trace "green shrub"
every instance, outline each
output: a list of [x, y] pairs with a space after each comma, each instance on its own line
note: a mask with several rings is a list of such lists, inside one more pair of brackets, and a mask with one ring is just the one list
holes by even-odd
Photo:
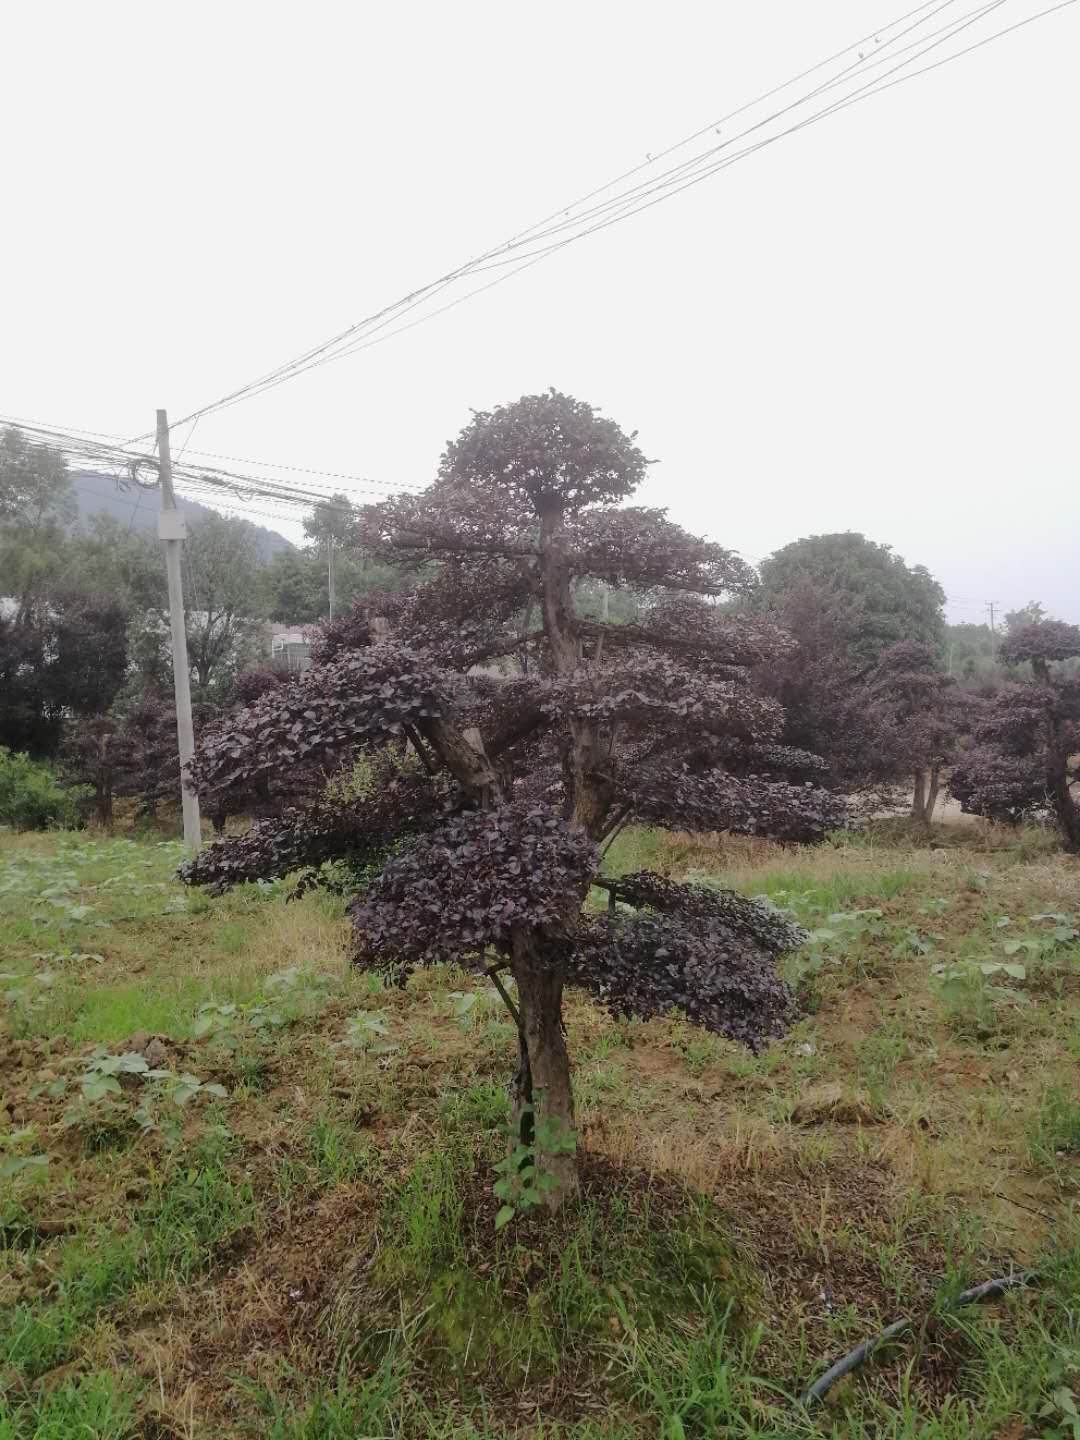
[[76, 828], [80, 823], [79, 804], [92, 794], [92, 787], [84, 786], [61, 787], [53, 770], [45, 764], [33, 761], [24, 753], [14, 753], [0, 745], [0, 824], [7, 824], [17, 829]]

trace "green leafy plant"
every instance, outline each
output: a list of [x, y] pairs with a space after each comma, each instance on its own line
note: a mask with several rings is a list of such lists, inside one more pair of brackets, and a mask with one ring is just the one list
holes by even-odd
[[265, 985], [271, 997], [241, 1004], [233, 1002], [205, 1002], [197, 1008], [192, 1034], [234, 1052], [241, 1045], [237, 1027], [243, 1025], [261, 1039], [269, 1032], [284, 1028], [303, 1016], [309, 1018], [321, 1012], [329, 998], [327, 978], [295, 965], [270, 976]]
[[401, 1047], [389, 1039], [390, 1031], [386, 1011], [362, 1012], [346, 1021], [346, 1033], [344, 1043], [363, 1052], [375, 1055], [385, 1055], [396, 1051]]
[[9, 1179], [26, 1172], [40, 1173], [46, 1169], [49, 1163], [49, 1156], [44, 1153], [26, 1153], [37, 1139], [35, 1127], [26, 1126], [0, 1135], [0, 1179]]
[[1052, 1421], [1050, 1428], [1043, 1430], [1041, 1440], [1080, 1440], [1080, 1411], [1077, 1404], [1077, 1396], [1073, 1389], [1065, 1385], [1060, 1385], [1053, 1393], [1050, 1399], [1043, 1404], [1038, 1413], [1040, 1419]]
[[48, 765], [33, 761], [26, 753], [15, 753], [0, 745], [0, 823], [22, 830], [54, 828], [74, 828], [80, 824], [80, 802], [92, 795], [92, 786], [61, 787], [54, 771]]
[[526, 1105], [521, 1112], [534, 1124], [532, 1143], [525, 1143], [517, 1138], [521, 1131], [520, 1120], [506, 1130], [509, 1138], [517, 1140], [514, 1147], [494, 1168], [500, 1177], [493, 1186], [493, 1194], [504, 1202], [495, 1216], [495, 1230], [501, 1229], [520, 1212], [526, 1212], [542, 1204], [546, 1195], [558, 1186], [558, 1180], [544, 1167], [545, 1158], [576, 1153], [577, 1133], [562, 1126], [557, 1118], [546, 1114], [536, 1123], [534, 1107]]
[[[203, 1081], [192, 1073], [151, 1066], [144, 1056], [136, 1051], [112, 1055], [101, 1046], [82, 1062], [82, 1071], [71, 1080], [66, 1074], [31, 1088], [31, 1097], [43, 1094], [58, 1100], [76, 1089], [61, 1119], [62, 1126], [80, 1130], [94, 1146], [122, 1136], [134, 1123], [143, 1133], [158, 1132], [171, 1144], [180, 1139], [180, 1124], [174, 1110], [187, 1106], [193, 1099], [226, 1099], [228, 1091], [220, 1083]], [[126, 1078], [135, 1088], [130, 1091], [122, 1083]]]

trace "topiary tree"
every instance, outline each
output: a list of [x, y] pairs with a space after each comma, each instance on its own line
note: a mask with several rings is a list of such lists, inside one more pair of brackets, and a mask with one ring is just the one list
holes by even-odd
[[[182, 869], [186, 881], [220, 888], [237, 880], [275, 875], [343, 856], [385, 864], [350, 907], [359, 964], [389, 968], [401, 979], [417, 966], [450, 960], [485, 972], [499, 987], [519, 1029], [519, 1054], [513, 1089], [516, 1132], [527, 1153], [544, 1150], [545, 1202], [554, 1206], [575, 1183], [570, 1070], [562, 1021], [563, 986], [578, 984], [616, 1010], [645, 1016], [679, 1007], [703, 1025], [757, 1048], [784, 1031], [795, 1010], [773, 962], [798, 936], [786, 921], [737, 895], [642, 874], [607, 880], [600, 875], [600, 850], [634, 817], [661, 825], [816, 840], [843, 818], [835, 799], [812, 783], [816, 757], [776, 744], [783, 713], [749, 682], [751, 666], [788, 648], [788, 638], [765, 621], [722, 613], [709, 600], [750, 592], [754, 572], [730, 550], [688, 534], [655, 508], [619, 507], [642, 481], [648, 463], [633, 439], [588, 405], [554, 391], [479, 414], [448, 447], [430, 489], [366, 509], [362, 542], [376, 555], [439, 563], [436, 574], [410, 594], [386, 597], [327, 628], [310, 671], [261, 698], [198, 748], [191, 775], [204, 798], [281, 770], [325, 781], [369, 756], [362, 794], [338, 783], [240, 837], [209, 847]], [[607, 623], [574, 610], [574, 586], [595, 580], [634, 593], [640, 608], [628, 623]], [[480, 663], [510, 657], [519, 662], [504, 678], [475, 673]], [[607, 894], [607, 910], [585, 905], [593, 885]]]
[[984, 715], [975, 726], [973, 746], [955, 766], [949, 788], [964, 810], [1013, 825], [1028, 816], [1049, 812], [1055, 817], [1066, 851], [1080, 855], [1080, 809], [1071, 787], [1080, 777], [1074, 757], [1080, 749], [1080, 679], [1063, 674], [1062, 663], [1080, 656], [1080, 628], [1054, 619], [1019, 625], [1008, 634], [999, 653], [1004, 665], [1030, 665], [1033, 683], [1003, 686], [988, 703]]
[[959, 691], [940, 667], [930, 646], [910, 639], [887, 647], [864, 687], [856, 694], [853, 709], [861, 715], [861, 722], [874, 740], [875, 764], [878, 775], [909, 779], [913, 782], [911, 818], [919, 826], [927, 826], [932, 819], [940, 791], [942, 770], [952, 759], [959, 740]]

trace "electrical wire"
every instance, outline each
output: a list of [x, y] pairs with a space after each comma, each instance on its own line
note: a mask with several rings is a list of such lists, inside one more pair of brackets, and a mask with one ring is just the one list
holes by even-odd
[[[223, 491], [243, 500], [258, 497], [310, 508], [318, 506], [340, 513], [355, 513], [356, 505], [339, 503], [333, 492], [311, 486], [295, 486], [265, 475], [236, 472], [222, 468], [173, 463], [174, 480], [180, 487], [202, 489], [219, 497]], [[140, 470], [147, 466], [156, 467], [152, 454], [135, 453], [124, 447], [89, 438], [93, 432], [80, 432], [25, 422], [20, 428], [33, 440], [58, 449], [70, 462], [91, 466], [124, 481], [137, 481]], [[368, 503], [401, 492], [401, 488], [355, 479], [354, 483], [368, 486], [372, 492]], [[257, 462], [239, 461], [245, 465]]]
[[[920, 36], [890, 56], [883, 51], [945, 10], [955, 0], [938, 0], [909, 12], [730, 113], [727, 119], [745, 112], [872, 40], [880, 49], [879, 57], [869, 61], [864, 53], [835, 76], [734, 136], [738, 140], [841, 84], [907, 54], [907, 58], [801, 121], [717, 161], [717, 153], [734, 142], [730, 138], [666, 172], [569, 219], [571, 210], [620, 183], [616, 178], [577, 202], [405, 296], [282, 365], [184, 417], [178, 424], [220, 410], [269, 390], [299, 374], [393, 337], [477, 295], [581, 238], [624, 220], [714, 175], [728, 165], [853, 104], [944, 65], [1077, 1], [1063, 0], [916, 70], [908, 67], [998, 9], [1009, 0], [991, 0], [935, 31]], [[463, 277], [492, 267], [505, 271], [495, 279], [405, 324], [387, 330], [405, 315]], [[711, 124], [644, 162], [648, 167], [714, 128]], [[538, 251], [524, 248], [567, 230], [572, 231]], [[889, 34], [915, 15], [923, 17], [895, 34]], [[642, 171], [641, 164], [624, 173], [622, 180]]]
[[[387, 323], [398, 317], [396, 312], [411, 308], [468, 273], [479, 264], [490, 259], [531, 235], [565, 211], [567, 207], [561, 207], [551, 215], [421, 287], [282, 365], [176, 422], [184, 423], [195, 415], [222, 409], [291, 376], [304, 366], [361, 331], [369, 331], [380, 322]], [[727, 119], [735, 117], [819, 70], [920, 12], [941, 8], [941, 0], [928, 0], [898, 19], [859, 39], [791, 78], [668, 148], [662, 155], [672, 153]], [[594, 190], [580, 201], [571, 202], [569, 210], [620, 182], [617, 178]], [[636, 173], [645, 167], [638, 165], [625, 175]], [[645, 166], [655, 163], [649, 158]]]

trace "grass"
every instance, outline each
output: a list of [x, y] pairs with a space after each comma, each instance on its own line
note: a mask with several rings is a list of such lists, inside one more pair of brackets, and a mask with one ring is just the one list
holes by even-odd
[[[949, 1440], [1071, 1434], [1070, 1406], [1080, 1391], [1080, 1112], [1078, 871], [1037, 833], [998, 840], [989, 830], [922, 839], [890, 828], [809, 851], [627, 830], [607, 857], [616, 873], [648, 866], [771, 900], [806, 928], [808, 943], [784, 962], [806, 1014], [792, 1034], [756, 1057], [673, 1016], [643, 1024], [614, 1019], [575, 993], [565, 1007], [578, 1098], [583, 1192], [552, 1221], [523, 1214], [496, 1234], [493, 1165], [503, 1151], [515, 1037], [490, 987], [447, 967], [417, 975], [404, 991], [348, 970], [343, 902], [318, 893], [286, 906], [284, 886], [249, 886], [212, 900], [175, 884], [176, 844], [78, 835], [0, 836], [0, 1077], [10, 1125], [0, 1144], [0, 1440], [240, 1436], [607, 1440], [840, 1436]], [[796, 1394], [826, 1363], [899, 1314], [938, 1316], [842, 1385], [817, 1415], [801, 1410]], [[1045, 1284], [982, 1310], [950, 1313], [947, 1301], [967, 1284], [1015, 1266], [1042, 1266]], [[119, 1088], [88, 1100], [83, 1081], [114, 1066]]]

